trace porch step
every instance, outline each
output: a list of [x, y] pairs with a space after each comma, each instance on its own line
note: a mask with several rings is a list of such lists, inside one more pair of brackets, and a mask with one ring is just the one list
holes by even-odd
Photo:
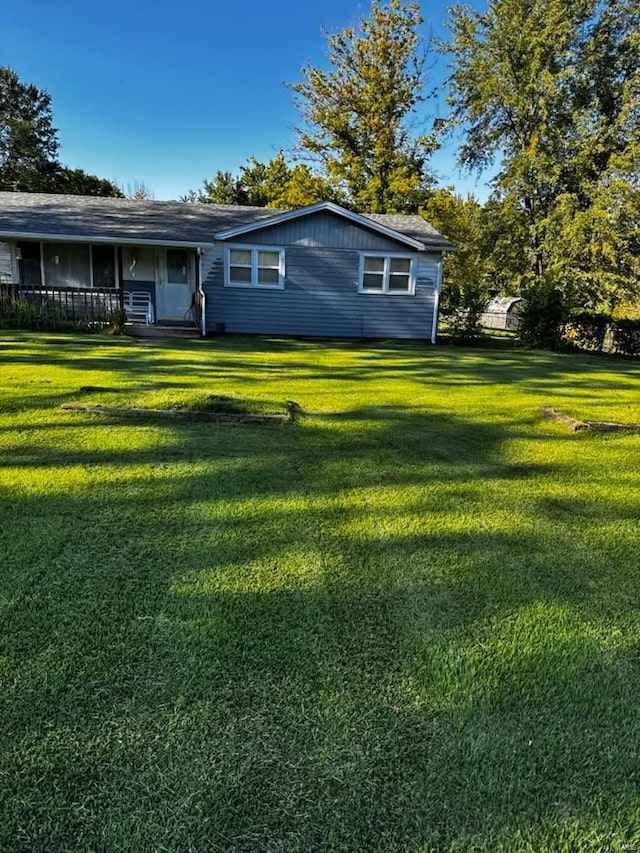
[[200, 337], [200, 330], [194, 326], [168, 325], [146, 325], [142, 324], [128, 323], [125, 327], [124, 333], [137, 339], [180, 339]]

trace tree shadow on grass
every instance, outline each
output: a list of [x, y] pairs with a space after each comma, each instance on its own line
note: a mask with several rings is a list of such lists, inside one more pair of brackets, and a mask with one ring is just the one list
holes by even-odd
[[[266, 337], [231, 336], [218, 339], [168, 342], [159, 347], [141, 347], [129, 340], [79, 339], [64, 336], [51, 338], [32, 335], [21, 338], [1, 340], [4, 358], [17, 365], [62, 366], [74, 371], [117, 371], [127, 378], [147, 386], [179, 387], [174, 378], [177, 367], [190, 377], [204, 382], [230, 380], [245, 385], [267, 378], [290, 376], [295, 382], [376, 383], [382, 378], [402, 377], [437, 387], [477, 387], [517, 384], [532, 393], [543, 394], [551, 391], [560, 396], [563, 381], [574, 397], [579, 386], [587, 397], [602, 389], [632, 389], [640, 376], [640, 368], [633, 362], [613, 362], [605, 357], [517, 350], [485, 350], [427, 346], [410, 342], [368, 342], [364, 345], [352, 342], [326, 341], [318, 342]], [[600, 377], [603, 372], [619, 375], [617, 379]], [[348, 357], [348, 364], [339, 363], [342, 352]]]
[[[1, 506], [4, 557], [1, 653], [7, 685], [0, 712], [4, 725], [3, 769], [14, 797], [3, 796], [0, 842], [9, 849], [22, 838], [35, 850], [381, 850], [559, 849], [593, 839], [593, 850], [627, 841], [637, 823], [638, 659], [636, 548], [632, 539], [594, 538], [584, 524], [598, 519], [610, 532], [629, 517], [625, 501], [578, 506], [577, 517], [538, 498], [539, 487], [562, 494], [562, 465], [503, 461], [500, 449], [511, 434], [506, 428], [405, 408], [377, 407], [314, 420], [288, 431], [179, 425], [158, 428], [163, 444], [135, 447], [149, 425], [116, 425], [132, 438], [129, 450], [108, 443], [114, 423], [75, 425], [96, 435], [86, 449], [42, 445], [30, 451], [29, 469]], [[56, 475], [69, 468], [85, 471], [83, 480], [66, 485]], [[624, 578], [625, 597], [609, 595]]]

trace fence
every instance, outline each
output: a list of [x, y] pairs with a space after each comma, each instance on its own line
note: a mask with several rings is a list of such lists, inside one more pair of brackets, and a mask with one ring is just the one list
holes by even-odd
[[0, 282], [0, 324], [4, 325], [43, 328], [74, 326], [96, 327], [106, 325], [109, 321], [111, 312], [122, 307], [123, 292], [112, 288], [94, 288], [88, 289], [65, 287], [54, 287]]

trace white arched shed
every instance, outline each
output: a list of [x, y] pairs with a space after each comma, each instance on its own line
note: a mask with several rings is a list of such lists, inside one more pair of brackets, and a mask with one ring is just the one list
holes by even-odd
[[489, 300], [480, 318], [481, 325], [487, 328], [504, 330], [509, 331], [518, 331], [520, 325], [521, 315], [526, 303], [522, 297], [506, 296], [496, 296]]

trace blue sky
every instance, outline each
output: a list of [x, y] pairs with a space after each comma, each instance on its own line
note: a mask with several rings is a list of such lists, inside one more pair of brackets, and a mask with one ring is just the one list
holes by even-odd
[[[50, 91], [63, 162], [125, 185], [143, 181], [158, 198], [175, 198], [221, 169], [235, 170], [251, 156], [267, 160], [280, 148], [291, 149], [298, 115], [284, 82], [299, 80], [303, 64], [323, 65], [326, 60], [326, 43], [321, 34], [322, 25], [331, 33], [358, 21], [370, 8], [369, 2], [330, 0], [309, 4], [296, 0], [272, 0], [268, 2], [224, 0], [184, 0], [180, 3], [113, 0], [109, 3], [72, 0], [29, 0], [25, 4], [8, 3], [3, 10], [3, 50], [0, 63], [14, 68], [22, 80]], [[432, 160], [442, 182], [486, 198], [484, 180], [460, 173], [455, 163], [455, 143], [451, 142]], [[447, 2], [438, 0], [424, 5], [425, 31], [444, 38]], [[445, 111], [443, 94], [424, 105], [424, 119]], [[439, 83], [445, 74], [443, 59], [433, 56], [432, 80]]]

